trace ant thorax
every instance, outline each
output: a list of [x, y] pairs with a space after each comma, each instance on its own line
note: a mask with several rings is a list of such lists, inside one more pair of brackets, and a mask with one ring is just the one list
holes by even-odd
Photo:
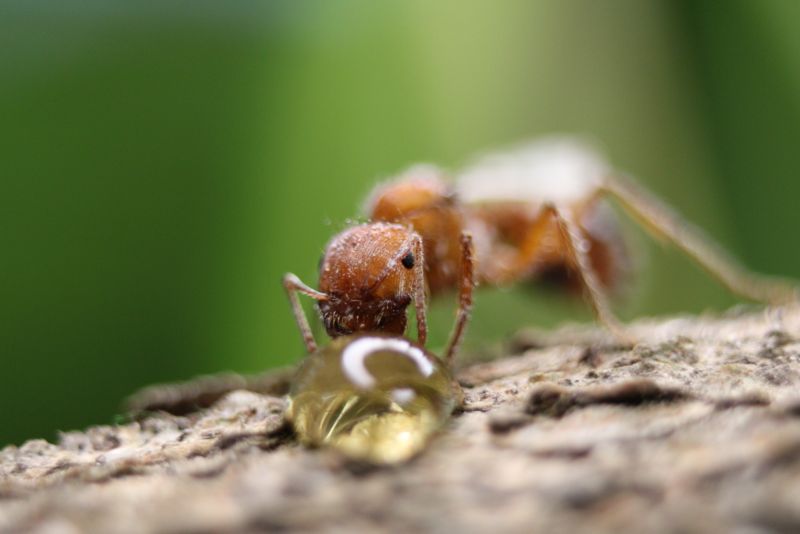
[[401, 336], [406, 330], [406, 309], [412, 300], [414, 291], [414, 267], [417, 261], [414, 250], [416, 233], [400, 225], [383, 223], [372, 223], [352, 227], [334, 237], [328, 245], [320, 267], [319, 290], [328, 296], [319, 302], [320, 312], [327, 331], [332, 337], [364, 331], [381, 331]]
[[372, 220], [398, 223], [412, 228], [422, 237], [426, 261], [425, 266], [426, 281], [432, 295], [457, 287], [460, 274], [461, 252], [460, 237], [465, 225], [464, 217], [459, 203], [453, 192], [453, 188], [442, 170], [432, 165], [424, 164], [411, 167], [388, 182], [376, 187], [365, 205], [365, 213]]
[[452, 200], [452, 194], [451, 187], [446, 178], [444, 171], [432, 164], [417, 164], [394, 176], [391, 180], [379, 185], [374, 189], [365, 203], [365, 212], [371, 219], [390, 221], [404, 220], [407, 215], [423, 210], [437, 207]]
[[419, 453], [451, 414], [459, 397], [457, 386], [440, 360], [420, 346], [405, 339], [371, 334], [342, 337], [332, 340], [329, 345], [308, 356], [303, 362], [293, 382], [287, 416], [292, 423], [301, 442], [314, 446], [330, 446], [352, 458], [381, 464], [401, 462]]
[[610, 165], [587, 144], [573, 138], [552, 137], [526, 144], [508, 151], [495, 153], [482, 157], [459, 174], [456, 183], [456, 192], [463, 202], [473, 204], [500, 202], [515, 202], [527, 204], [532, 210], [546, 203], [551, 203], [563, 208], [577, 207], [588, 199], [598, 190], [604, 178], [610, 171]]

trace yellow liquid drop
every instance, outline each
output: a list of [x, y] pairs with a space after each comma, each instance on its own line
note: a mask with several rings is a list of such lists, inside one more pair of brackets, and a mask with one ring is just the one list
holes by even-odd
[[299, 369], [290, 392], [290, 405], [287, 414], [301, 442], [313, 446], [330, 446], [352, 458], [380, 464], [398, 463], [407, 460], [423, 450], [433, 435], [447, 420], [456, 404], [457, 387], [439, 359], [419, 346], [401, 338], [384, 337], [371, 334], [336, 338], [327, 346], [308, 356]]

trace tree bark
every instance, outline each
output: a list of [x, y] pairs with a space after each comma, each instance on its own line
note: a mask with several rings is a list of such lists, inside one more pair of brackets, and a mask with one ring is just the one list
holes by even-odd
[[566, 327], [552, 333], [520, 332], [509, 344], [509, 357], [465, 367], [457, 375], [465, 393], [463, 408], [424, 453], [407, 464], [384, 469], [355, 465], [326, 450], [308, 450], [296, 444], [283, 419], [286, 371], [251, 379], [227, 376], [148, 390], [133, 399], [133, 407], [144, 411], [136, 422], [62, 434], [57, 445], [38, 440], [0, 450], [0, 531], [69, 532], [215, 532], [277, 530], [523, 532], [546, 531], [763, 532], [800, 530], [800, 311], [794, 307], [755, 313], [640, 321], [630, 326], [639, 343], [633, 349], [617, 346], [601, 328]]

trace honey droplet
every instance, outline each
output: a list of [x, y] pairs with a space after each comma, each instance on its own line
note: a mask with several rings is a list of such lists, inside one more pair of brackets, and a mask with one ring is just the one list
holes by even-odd
[[336, 338], [327, 346], [308, 356], [299, 369], [290, 392], [291, 403], [287, 413], [301, 442], [313, 446], [331, 446], [351, 458], [382, 464], [398, 463], [407, 460], [423, 450], [433, 435], [447, 420], [456, 404], [457, 387], [439, 359], [421, 347], [405, 339], [370, 334]]

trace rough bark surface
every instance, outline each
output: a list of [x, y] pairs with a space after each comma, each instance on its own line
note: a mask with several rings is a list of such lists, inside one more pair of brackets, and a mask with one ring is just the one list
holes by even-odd
[[350, 465], [329, 451], [307, 450], [297, 445], [283, 422], [285, 372], [253, 380], [227, 377], [150, 390], [133, 399], [135, 407], [173, 410], [150, 412], [134, 423], [63, 434], [57, 445], [38, 440], [0, 450], [0, 531], [77, 532], [213, 532], [275, 530], [517, 532], [546, 531], [764, 532], [800, 530], [800, 310], [783, 309], [715, 318], [692, 317], [637, 322], [631, 329], [641, 342], [632, 349], [617, 347], [601, 329], [567, 328], [551, 333], [523, 332], [512, 342], [511, 357], [466, 367], [457, 375], [465, 390], [464, 408], [425, 453], [408, 464], [387, 469]]

